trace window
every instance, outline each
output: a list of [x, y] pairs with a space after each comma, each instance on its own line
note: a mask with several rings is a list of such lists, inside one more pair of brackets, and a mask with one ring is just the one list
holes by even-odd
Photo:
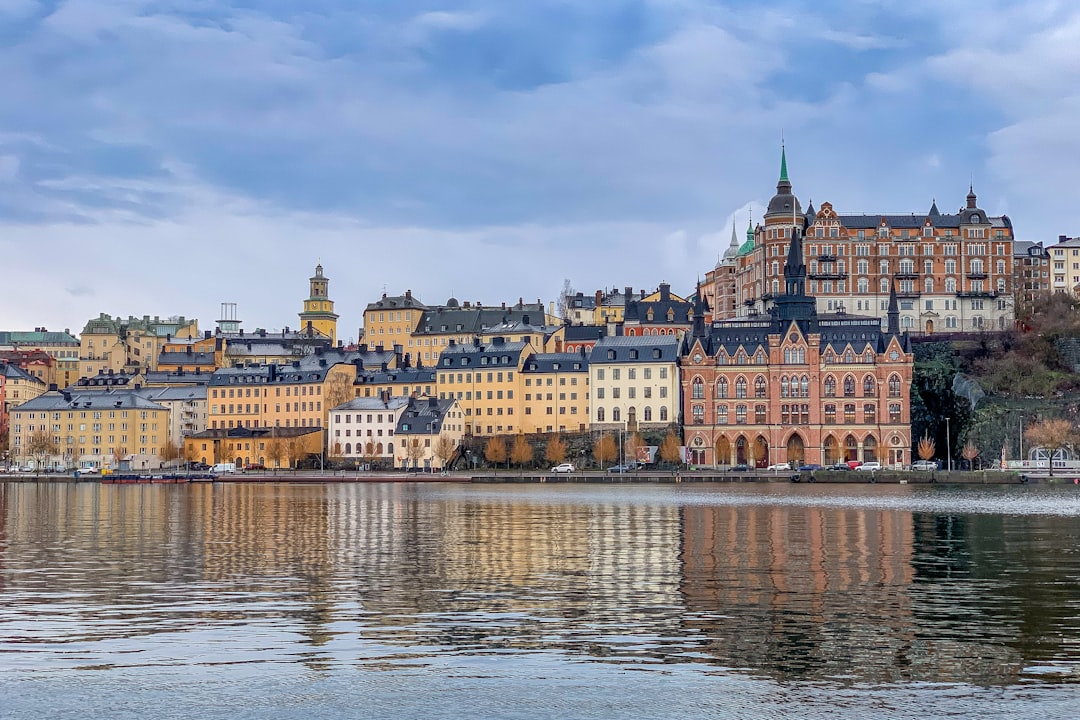
[[728, 382], [726, 378], [722, 377], [718, 380], [716, 388], [717, 388], [716, 395], [717, 398], [728, 398]]
[[747, 405], [736, 405], [736, 424], [746, 424], [747, 418]]
[[767, 424], [767, 412], [766, 405], [762, 404], [757, 404], [755, 407], [755, 424]]
[[728, 424], [728, 407], [726, 404], [716, 405], [716, 424]]
[[855, 378], [849, 375], [844, 380], [844, 397], [855, 397]]
[[700, 377], [695, 377], [692, 382], [692, 399], [700, 399], [704, 398], [704, 383]]
[[876, 406], [872, 403], [865, 403], [863, 410], [863, 422], [867, 424], [874, 424], [877, 422], [876, 413]]
[[696, 404], [692, 406], [692, 413], [693, 423], [699, 425], [704, 423], [704, 408], [701, 404]]
[[735, 389], [735, 398], [747, 398], [747, 383], [744, 377], [740, 377], [736, 380]]
[[836, 424], [836, 404], [826, 404], [824, 407], [824, 422], [827, 424]]
[[824, 387], [824, 395], [827, 397], [836, 397], [836, 383], [835, 378], [831, 376], [827, 376], [825, 380]]
[[876, 384], [873, 376], [868, 375], [864, 377], [863, 388], [863, 393], [864, 397], [873, 397], [876, 392]]
[[901, 404], [897, 403], [889, 403], [889, 419], [890, 423], [901, 423]]
[[844, 406], [844, 421], [848, 424], [854, 424], [856, 421], [856, 405], [853, 403], [846, 403]]
[[763, 398], [767, 397], [767, 384], [763, 376], [758, 376], [755, 380], [755, 398]]
[[888, 386], [888, 391], [889, 397], [901, 397], [901, 381], [899, 375], [893, 375], [889, 377]]
[[605, 422], [605, 409], [602, 407], [598, 407], [596, 413], [597, 411], [597, 422]]

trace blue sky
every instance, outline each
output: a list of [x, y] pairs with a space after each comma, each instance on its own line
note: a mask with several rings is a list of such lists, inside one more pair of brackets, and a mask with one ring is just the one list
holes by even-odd
[[0, 247], [5, 269], [0, 295], [0, 326], [78, 329], [97, 312], [196, 316], [210, 328], [222, 301], [237, 302], [247, 328], [293, 326], [314, 263], [323, 260], [346, 338], [354, 336], [366, 302], [408, 289], [432, 304], [453, 296], [489, 303], [555, 297], [567, 277], [581, 291], [629, 285], [650, 290], [664, 280], [685, 293], [727, 245], [733, 219], [741, 232], [751, 211], [756, 222], [776, 183], [781, 135], [786, 139], [791, 179], [802, 202], [830, 200], [841, 212], [924, 212], [935, 197], [943, 211], [960, 207], [972, 179], [982, 208], [1012, 217], [1020, 239], [1052, 241], [1060, 234], [1080, 235], [1072, 210], [1078, 203], [1080, 72], [1080, 8], [1073, 2], [981, 0], [718, 2], [687, 0], [387, 2], [320, 0], [222, 3], [211, 0], [0, 0]]

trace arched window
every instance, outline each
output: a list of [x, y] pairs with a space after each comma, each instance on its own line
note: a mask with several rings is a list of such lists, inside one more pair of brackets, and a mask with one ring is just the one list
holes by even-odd
[[725, 404], [716, 405], [716, 424], [728, 424], [728, 406]]
[[845, 397], [855, 397], [855, 378], [849, 375], [844, 378], [843, 384]]
[[901, 380], [899, 375], [895, 375], [890, 376], [888, 383], [888, 389], [889, 397], [901, 397]]
[[692, 406], [692, 419], [694, 424], [704, 424], [704, 407], [700, 404], [696, 404]]
[[726, 378], [720, 377], [717, 383], [717, 389], [716, 393], [717, 398], [728, 398], [728, 382]]
[[351, 443], [346, 443], [344, 449], [344, 454], [347, 455], [351, 455], [352, 453], [352, 448]]
[[621, 412], [620, 408], [615, 407], [617, 408], [613, 408], [612, 415], [612, 422], [621, 422]]
[[882, 278], [880, 281], [880, 294], [889, 294], [889, 280], [886, 278]]
[[826, 377], [824, 384], [824, 395], [827, 397], [836, 397], [836, 379], [830, 375]]
[[605, 410], [602, 406], [597, 409], [597, 422], [605, 422]]
[[874, 396], [876, 392], [876, 384], [873, 376], [869, 375], [864, 377], [863, 388], [863, 395], [869, 397]]
[[649, 423], [652, 419], [652, 411], [650, 406], [646, 406], [644, 409], [644, 420]]
[[767, 384], [765, 378], [762, 376], [758, 376], [755, 380], [755, 398], [765, 398], [767, 395]]
[[747, 394], [747, 383], [744, 377], [740, 377], [736, 380], [735, 387], [736, 398], [746, 398]]
[[660, 422], [668, 422], [668, 411], [666, 406], [661, 406], [660, 411]]
[[699, 377], [695, 377], [692, 382], [692, 399], [700, 399], [704, 398], [704, 385], [703, 380]]
[[789, 397], [789, 381], [787, 376], [783, 376], [781, 379], [781, 397], [785, 398]]
[[801, 380], [801, 393], [800, 393], [802, 397], [809, 397], [809, 375], [804, 375]]

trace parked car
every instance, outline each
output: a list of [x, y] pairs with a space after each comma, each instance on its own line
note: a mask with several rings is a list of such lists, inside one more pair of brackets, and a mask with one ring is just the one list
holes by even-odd
[[854, 470], [861, 466], [863, 463], [859, 461], [855, 460], [850, 460], [846, 462], [848, 469]]
[[571, 463], [567, 462], [555, 466], [551, 468], [550, 472], [555, 473], [571, 473], [575, 472], [575, 466]]
[[821, 470], [822, 466], [819, 464], [810, 463], [812, 464], [806, 464], [799, 466], [798, 470], [805, 472], [809, 472]]
[[833, 465], [826, 466], [824, 469], [830, 471], [848, 471], [852, 468], [845, 462], [841, 462]]
[[936, 471], [939, 467], [937, 461], [931, 460], [917, 460], [911, 464], [911, 470], [916, 471]]
[[100, 471], [95, 467], [83, 467], [78, 469], [80, 476], [89, 475], [96, 475]]
[[791, 469], [790, 463], [785, 462], [773, 464], [767, 467], [767, 471], [790, 471]]
[[870, 461], [861, 464], [854, 469], [860, 471], [878, 471], [882, 469], [881, 463], [874, 461]]
[[249, 464], [243, 467], [246, 472], [247, 471], [262, 470], [266, 470], [265, 465], [256, 463]]
[[747, 472], [751, 470], [751, 468], [748, 464], [743, 463], [739, 464], [733, 465], [726, 470], [729, 472]]
[[621, 464], [612, 466], [606, 471], [609, 473], [626, 473], [633, 472], [636, 468], [636, 466], [632, 464]]

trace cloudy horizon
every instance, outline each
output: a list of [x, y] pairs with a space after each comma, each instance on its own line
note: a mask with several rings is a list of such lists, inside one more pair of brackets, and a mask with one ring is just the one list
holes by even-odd
[[803, 204], [831, 201], [840, 213], [923, 213], [935, 199], [944, 213], [961, 207], [970, 182], [987, 212], [1011, 216], [1019, 239], [1053, 243], [1059, 234], [1080, 235], [1070, 212], [1080, 193], [1069, 174], [1080, 156], [1074, 118], [1080, 105], [1080, 7], [1053, 1], [970, 0], [721, 2], [700, 0], [497, 3], [490, 0], [310, 1], [301, 5], [263, 0], [227, 4], [211, 0], [0, 0], [0, 68], [7, 82], [0, 100], [0, 247], [5, 263], [0, 329], [69, 328], [74, 332], [98, 313], [195, 317], [211, 330], [221, 302], [235, 302], [246, 329], [294, 327], [316, 261], [324, 264], [343, 339], [355, 338], [366, 303], [407, 290], [431, 305], [453, 296], [490, 303], [555, 299], [566, 278], [582, 292], [627, 285], [648, 290], [663, 282], [686, 294], [751, 217], [756, 224], [775, 186], [783, 136], [793, 188]]

